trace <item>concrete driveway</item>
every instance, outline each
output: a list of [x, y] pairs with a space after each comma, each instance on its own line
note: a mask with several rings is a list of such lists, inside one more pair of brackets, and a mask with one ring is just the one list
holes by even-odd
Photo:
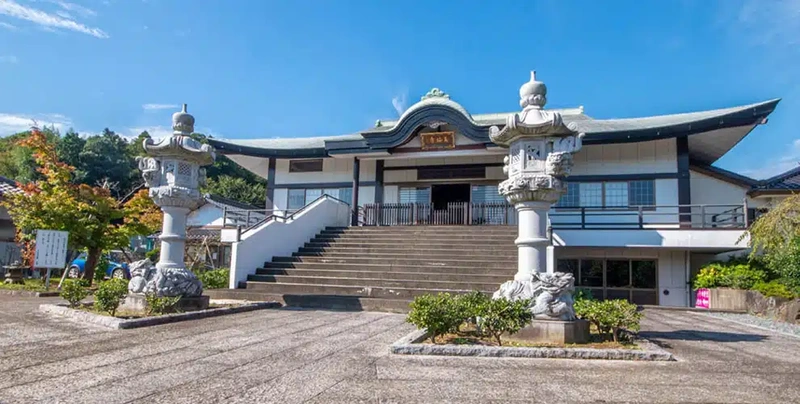
[[644, 334], [676, 354], [680, 361], [671, 363], [391, 356], [386, 346], [412, 330], [402, 316], [383, 313], [269, 310], [127, 331], [108, 331], [35, 315], [35, 307], [48, 299], [0, 297], [0, 403], [60, 402], [69, 403], [271, 403], [313, 402], [318, 403], [416, 403], [468, 402], [483, 403], [618, 402], [775, 403], [800, 402], [800, 340], [696, 313], [650, 309], [643, 324]]

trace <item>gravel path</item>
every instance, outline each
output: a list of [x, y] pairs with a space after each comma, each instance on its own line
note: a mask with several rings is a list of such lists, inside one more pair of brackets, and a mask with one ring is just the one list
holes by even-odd
[[800, 325], [792, 324], [773, 320], [768, 318], [760, 317], [748, 314], [728, 313], [708, 313], [708, 315], [745, 324], [772, 330], [786, 334], [794, 335], [800, 337]]

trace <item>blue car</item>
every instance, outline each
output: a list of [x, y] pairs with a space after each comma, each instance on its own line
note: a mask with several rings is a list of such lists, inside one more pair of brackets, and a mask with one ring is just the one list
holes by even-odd
[[[120, 263], [121, 259], [113, 252], [105, 254], [106, 258], [108, 261], [108, 266], [105, 271], [105, 277], [109, 278], [130, 279], [130, 273], [127, 263]], [[80, 278], [83, 274], [88, 254], [86, 253], [81, 253], [76, 259], [72, 261], [69, 267], [67, 276], [70, 278]], [[96, 268], [97, 272], [101, 268]]]

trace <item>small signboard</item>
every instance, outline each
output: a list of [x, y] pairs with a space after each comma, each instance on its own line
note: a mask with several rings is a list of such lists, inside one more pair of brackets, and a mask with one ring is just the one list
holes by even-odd
[[64, 231], [46, 230], [37, 230], [34, 264], [33, 268], [64, 268], [66, 264], [67, 254], [67, 250], [68, 232]]
[[430, 132], [428, 133], [423, 133], [419, 135], [422, 150], [430, 150], [451, 149], [455, 148], [455, 136], [454, 132]]
[[696, 293], [696, 300], [695, 307], [697, 308], [710, 309], [710, 290], [704, 288], [702, 289], [698, 289]]

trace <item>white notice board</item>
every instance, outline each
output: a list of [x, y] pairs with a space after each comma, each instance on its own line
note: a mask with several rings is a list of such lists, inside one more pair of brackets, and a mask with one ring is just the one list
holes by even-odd
[[64, 268], [66, 264], [67, 250], [68, 232], [64, 231], [46, 230], [37, 230], [34, 264], [34, 268]]

